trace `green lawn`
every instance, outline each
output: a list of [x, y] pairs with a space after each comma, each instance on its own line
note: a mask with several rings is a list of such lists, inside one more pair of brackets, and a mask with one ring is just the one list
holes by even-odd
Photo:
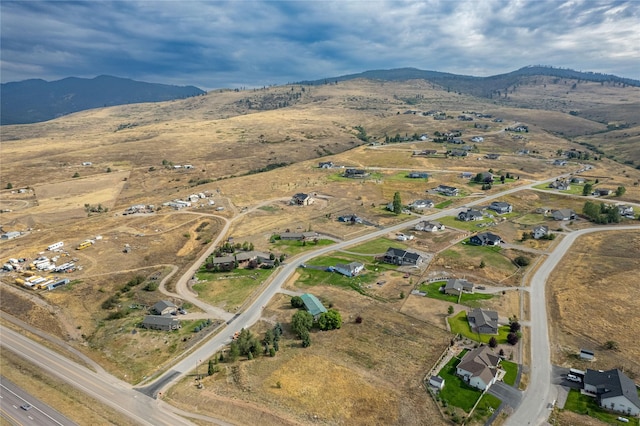
[[545, 221], [545, 219], [544, 215], [535, 213], [530, 213], [522, 216], [516, 219], [515, 222], [524, 225], [535, 225], [546, 222]]
[[493, 219], [488, 218], [484, 217], [482, 220], [474, 221], [459, 221], [456, 217], [452, 216], [446, 216], [437, 220], [447, 227], [461, 229], [473, 232], [479, 231], [487, 227], [482, 227], [477, 225], [481, 224], [493, 223]]
[[454, 200], [449, 199], [435, 205], [435, 208], [439, 209], [443, 209], [449, 206], [453, 203]]
[[[468, 413], [481, 395], [481, 391], [469, 386], [459, 377], [455, 375], [456, 367], [459, 362], [458, 358], [452, 358], [438, 374], [445, 380], [445, 387], [440, 391], [439, 396], [441, 400], [446, 401], [447, 404], [461, 408]], [[464, 350], [459, 356], [461, 359], [464, 354]]]
[[504, 383], [513, 386], [515, 385], [515, 381], [517, 377], [518, 368], [518, 364], [506, 360], [501, 361], [501, 365], [506, 372], [506, 373], [503, 379]]
[[[458, 296], [454, 295], [450, 295], [440, 292], [439, 288], [445, 285], [447, 283], [444, 281], [437, 281], [437, 282], [421, 284], [418, 289], [427, 293], [427, 297], [450, 302], [453, 303], [458, 303]], [[493, 295], [473, 293], [474, 294], [469, 294], [463, 293], [460, 303], [464, 304], [466, 302], [470, 302], [480, 300], [486, 300], [491, 299]]]
[[428, 181], [428, 178], [409, 178], [408, 176], [410, 172], [406, 171], [407, 172], [400, 172], [393, 175], [387, 176], [386, 175], [385, 180], [392, 181], [407, 181], [419, 183], [424, 183]]
[[618, 425], [623, 424], [616, 419], [620, 416], [627, 417], [630, 421], [627, 425], [633, 425], [638, 426], [640, 423], [638, 419], [620, 414], [616, 414], [605, 411], [599, 407], [595, 398], [586, 395], [582, 395], [579, 390], [571, 389], [569, 393], [565, 404], [564, 409], [580, 414], [589, 416], [597, 419], [609, 424]]
[[226, 309], [231, 310], [240, 305], [246, 300], [261, 283], [269, 277], [273, 270], [257, 269], [252, 270], [244, 269], [238, 269], [228, 272], [212, 272], [200, 271], [196, 273], [199, 282], [192, 287], [198, 294], [199, 298], [210, 304], [221, 306], [225, 306]]
[[332, 240], [326, 239], [319, 239], [316, 244], [314, 241], [307, 241], [304, 245], [302, 241], [290, 240], [281, 240], [277, 239], [272, 243], [270, 243], [270, 251], [277, 253], [284, 253], [292, 256], [304, 251], [311, 250], [317, 247], [330, 245], [336, 243]]
[[338, 182], [353, 181], [363, 181], [373, 179], [382, 179], [383, 177], [382, 173], [377, 172], [371, 173], [365, 178], [348, 178], [343, 176], [343, 172], [338, 173], [327, 176], [327, 180], [332, 181]]
[[490, 394], [485, 393], [482, 397], [475, 409], [473, 414], [473, 418], [479, 421], [480, 420], [489, 418], [495, 410], [497, 410], [501, 403], [500, 399]]
[[357, 253], [373, 255], [374, 254], [381, 254], [386, 252], [390, 247], [404, 249], [408, 247], [407, 245], [398, 241], [392, 240], [385, 238], [378, 238], [353, 247], [346, 248], [347, 251]]
[[467, 312], [463, 311], [452, 317], [448, 318], [452, 333], [461, 335], [472, 340], [488, 344], [491, 337], [495, 337], [500, 345], [507, 342], [506, 338], [510, 330], [508, 326], [499, 326], [498, 335], [477, 334], [472, 331], [468, 323]]

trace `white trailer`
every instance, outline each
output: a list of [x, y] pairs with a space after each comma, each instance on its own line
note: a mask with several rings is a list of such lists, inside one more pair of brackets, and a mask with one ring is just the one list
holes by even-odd
[[65, 245], [64, 244], [61, 240], [60, 242], [58, 242], [48, 246], [47, 249], [49, 251], [53, 251], [61, 248]]

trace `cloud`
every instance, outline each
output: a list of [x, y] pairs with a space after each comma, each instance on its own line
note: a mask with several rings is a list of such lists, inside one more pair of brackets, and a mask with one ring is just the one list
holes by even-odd
[[503, 73], [531, 64], [543, 64], [640, 78], [637, 60], [640, 55], [640, 2], [482, 0], [440, 1], [394, 1], [378, 0], [369, 2], [353, 1], [208, 1], [24, 2], [4, 1], [0, 3], [2, 54], [1, 69], [3, 82], [33, 78], [56, 79], [71, 76], [91, 77], [102, 74], [177, 84], [193, 84], [207, 89], [219, 87], [258, 86], [321, 78], [382, 68], [412, 67], [465, 74], [488, 75]]

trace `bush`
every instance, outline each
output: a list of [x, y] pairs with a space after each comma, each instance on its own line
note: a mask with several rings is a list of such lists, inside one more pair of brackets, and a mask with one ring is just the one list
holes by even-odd
[[517, 333], [511, 332], [507, 335], [507, 341], [510, 345], [514, 345], [518, 343], [519, 339], [519, 337]]
[[363, 321], [362, 317], [358, 315], [355, 320], [356, 325], [357, 324], [361, 324]]
[[158, 289], [159, 285], [159, 283], [155, 281], [152, 281], [148, 283], [147, 284], [143, 289], [146, 291], [154, 291]]
[[525, 267], [529, 265], [530, 264], [530, 260], [527, 257], [523, 256], [519, 256], [514, 259], [514, 263], [518, 266], [521, 267]]
[[301, 297], [299, 296], [293, 296], [291, 299], [291, 306], [294, 308], [299, 309], [304, 307], [304, 303]]
[[488, 343], [490, 348], [494, 348], [497, 347], [498, 343], [496, 338], [495, 337], [491, 337]]

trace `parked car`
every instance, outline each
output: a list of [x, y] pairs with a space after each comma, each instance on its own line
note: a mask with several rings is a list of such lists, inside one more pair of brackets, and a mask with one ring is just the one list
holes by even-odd
[[568, 375], [567, 373], [567, 380], [574, 382], [581, 382], [581, 378], [573, 374], [569, 373]]

